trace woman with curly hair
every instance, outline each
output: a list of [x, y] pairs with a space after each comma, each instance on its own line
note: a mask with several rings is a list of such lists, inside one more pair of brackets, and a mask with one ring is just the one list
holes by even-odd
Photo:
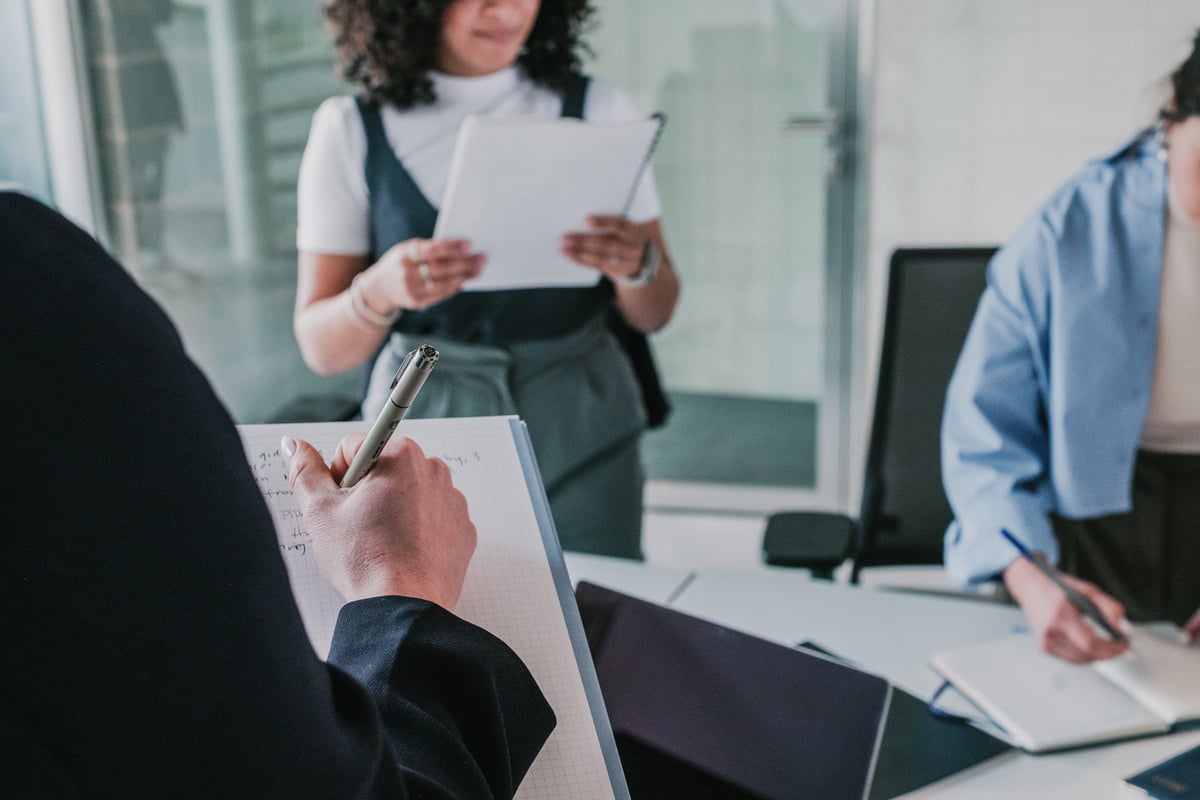
[[459, 126], [467, 115], [578, 116], [603, 123], [641, 117], [624, 93], [606, 81], [581, 79], [582, 32], [594, 12], [586, 0], [332, 0], [324, 8], [340, 51], [342, 73], [359, 88], [356, 96], [330, 98], [315, 114], [299, 181], [298, 282], [294, 329], [305, 361], [320, 374], [342, 371], [374, 360], [362, 412], [369, 419], [379, 410], [398, 361], [418, 343], [429, 342], [441, 350], [436, 387], [428, 387], [411, 410], [413, 416], [465, 416], [515, 413], [527, 422], [562, 545], [565, 549], [640, 558], [643, 475], [639, 449], [646, 418], [632, 365], [604, 320], [612, 308], [636, 331], [651, 332], [667, 324], [680, 289], [661, 230], [659, 201], [651, 173], [645, 172], [626, 217], [593, 216], [585, 232], [563, 233], [561, 249], [568, 258], [599, 273], [594, 287], [462, 292], [463, 284], [486, 269], [486, 253], [473, 252], [469, 240], [431, 238]]

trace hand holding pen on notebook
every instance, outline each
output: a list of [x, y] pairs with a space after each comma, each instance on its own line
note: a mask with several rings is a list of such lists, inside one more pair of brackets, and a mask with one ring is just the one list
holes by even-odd
[[[1057, 603], [1048, 606], [1041, 597], [1032, 599], [1030, 590], [1013, 587], [1006, 570], [1006, 581], [1028, 618], [1044, 649], [1051, 654], [1074, 663], [1085, 663], [1117, 656], [1129, 649], [1129, 640], [1120, 629], [1120, 623], [1111, 621], [1112, 614], [1105, 614], [1095, 600], [1080, 589], [1091, 585], [1067, 578], [1037, 554], [1032, 552], [1010, 532], [1002, 529], [1000, 533], [1019, 553], [1023, 563], [1028, 563], [1059, 592], [1084, 621], [1083, 625], [1061, 617]], [[1102, 599], [1107, 596], [1095, 591]], [[1109, 599], [1106, 605], [1116, 602]]]
[[341, 481], [341, 488], [351, 488], [373, 469], [388, 441], [404, 417], [440, 356], [438, 350], [427, 343], [408, 353], [395, 375], [389, 396], [376, 420], [368, 431], [363, 442]]

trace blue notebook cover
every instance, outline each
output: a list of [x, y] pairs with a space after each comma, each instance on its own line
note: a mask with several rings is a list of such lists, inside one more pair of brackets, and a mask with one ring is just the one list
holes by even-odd
[[1199, 745], [1130, 777], [1125, 779], [1125, 783], [1130, 787], [1143, 793], [1145, 797], [1155, 800], [1200, 800], [1200, 747]]

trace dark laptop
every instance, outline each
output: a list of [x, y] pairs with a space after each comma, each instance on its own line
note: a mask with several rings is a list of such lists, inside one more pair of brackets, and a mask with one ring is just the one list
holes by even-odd
[[797, 648], [783, 646], [582, 581], [575, 594], [633, 800], [793, 798], [884, 800], [909, 792], [1012, 749], [1007, 743], [971, 726], [933, 717], [923, 701], [843, 662], [808, 642]]
[[818, 798], [822, 800], [864, 800], [868, 797], [891, 691], [889, 682], [817, 653], [783, 646], [581, 581], [575, 593], [633, 800], [640, 798]]

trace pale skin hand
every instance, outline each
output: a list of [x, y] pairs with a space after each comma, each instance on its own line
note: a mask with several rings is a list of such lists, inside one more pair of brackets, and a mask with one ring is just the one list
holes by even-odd
[[330, 466], [309, 443], [285, 438], [282, 446], [286, 456], [290, 449], [289, 478], [313, 543], [314, 554], [322, 575], [346, 601], [393, 595], [425, 599], [452, 611], [459, 600], [468, 565], [476, 544], [476, 529], [469, 517], [466, 499], [452, 484], [449, 468], [441, 459], [427, 458], [415, 441], [394, 436], [371, 472], [351, 489], [340, 489], [339, 483], [364, 437], [357, 435], [344, 438]]
[[[1112, 641], [1084, 618], [1069, 602], [1063, 592], [1024, 558], [1013, 561], [1003, 575], [1006, 586], [1023, 611], [1037, 642], [1043, 651], [1071, 663], [1082, 664], [1114, 657], [1126, 652], [1129, 646]], [[1091, 583], [1063, 573], [1063, 579], [1095, 603], [1107, 621], [1119, 631], [1125, 624], [1124, 606]]]
[[[588, 231], [564, 234], [561, 244], [562, 253], [577, 264], [597, 270], [614, 281], [617, 305], [626, 321], [637, 330], [648, 333], [661, 329], [670, 319], [679, 298], [680, 284], [667, 250], [659, 220], [640, 224], [634, 223], [623, 217], [596, 215], [587, 219]], [[644, 286], [624, 286], [618, 280], [631, 277], [638, 273], [645, 248], [652, 245], [660, 252], [660, 263], [654, 279]]]
[[349, 369], [362, 363], [376, 352], [390, 331], [385, 326], [372, 331], [354, 323], [347, 315], [346, 293], [355, 275], [362, 274], [359, 280], [366, 305], [378, 314], [387, 315], [401, 309], [422, 310], [457, 294], [465, 282], [479, 275], [485, 263], [483, 254], [471, 252], [469, 241], [461, 239], [419, 239], [413, 238], [392, 246], [371, 266], [366, 255], [342, 255], [302, 251], [299, 256], [296, 304], [293, 319], [294, 331], [305, 362], [318, 374], [331, 374]]
[[369, 283], [363, 288], [367, 298], [378, 303], [378, 309], [386, 313], [400, 309], [423, 310], [458, 293], [466, 281], [479, 275], [485, 260], [483, 255], [471, 252], [469, 241], [464, 239], [411, 239], [391, 247], [369, 270], [364, 279]]

